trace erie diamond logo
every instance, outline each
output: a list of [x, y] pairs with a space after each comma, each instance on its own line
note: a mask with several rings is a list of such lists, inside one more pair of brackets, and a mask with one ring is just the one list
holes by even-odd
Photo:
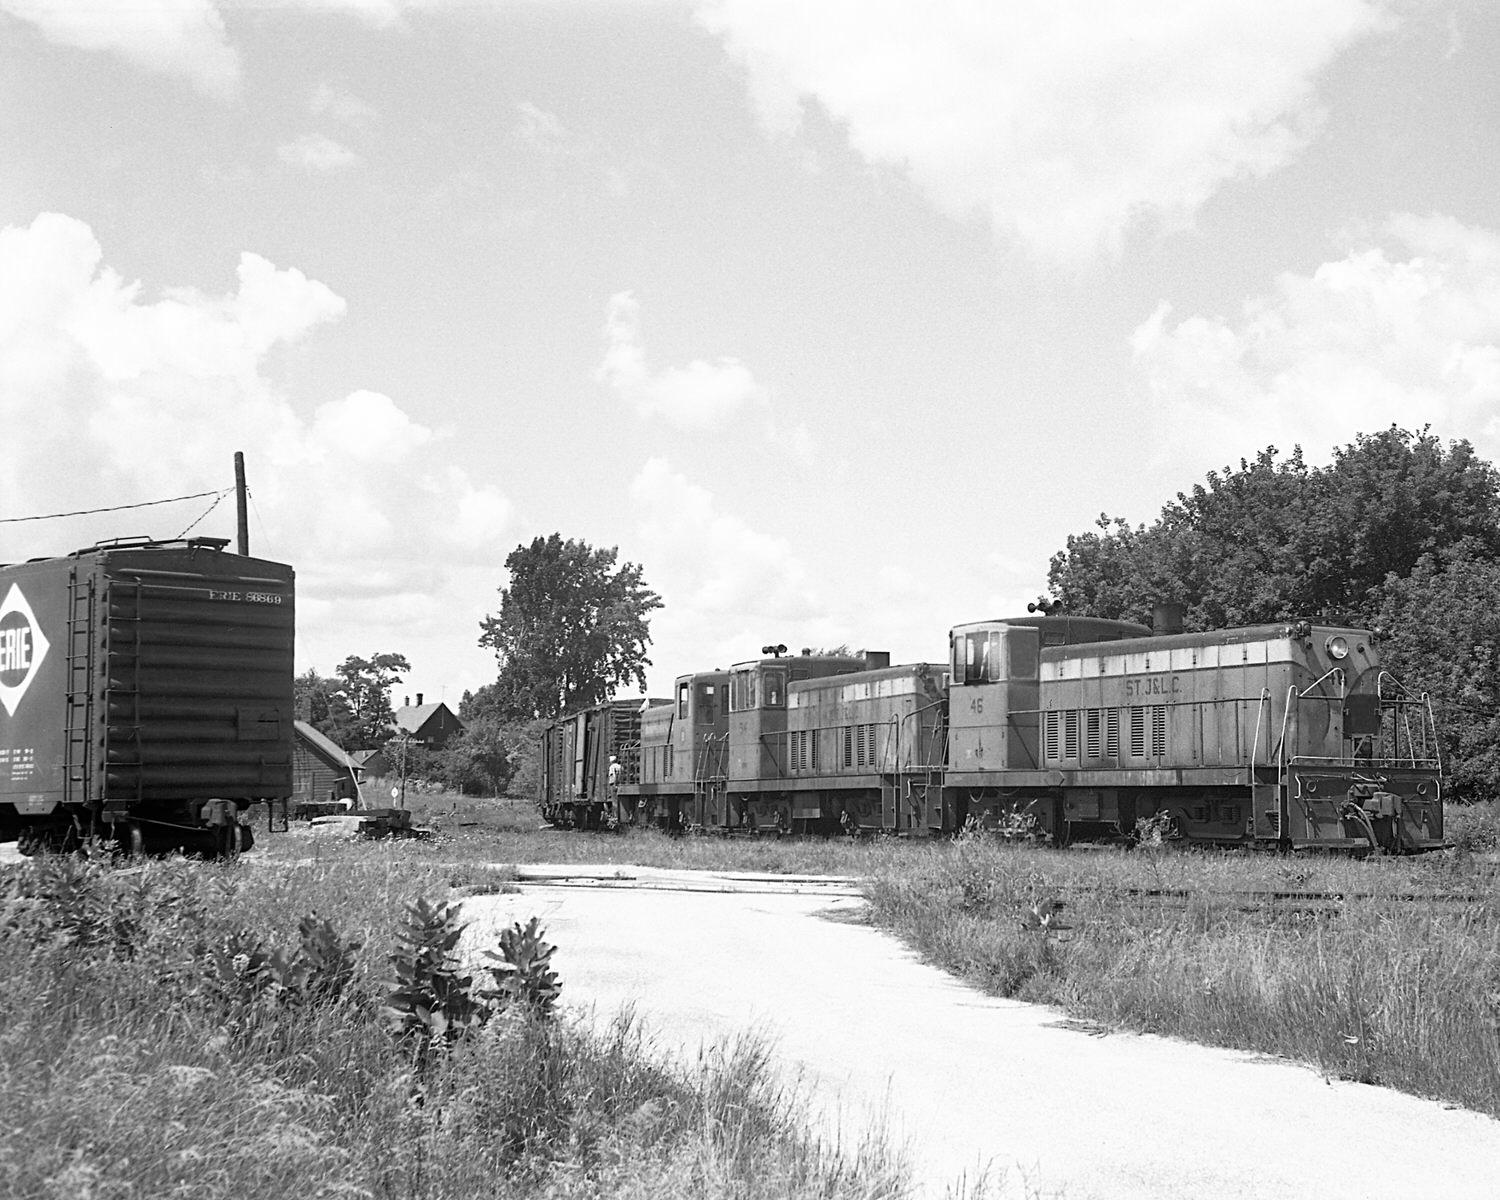
[[27, 600], [17, 584], [13, 583], [0, 606], [0, 701], [9, 716], [13, 716], [27, 690], [39, 671], [50, 645], [43, 633]]

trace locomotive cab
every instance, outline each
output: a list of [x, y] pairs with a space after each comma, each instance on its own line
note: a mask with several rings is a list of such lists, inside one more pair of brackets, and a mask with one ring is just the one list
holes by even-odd
[[948, 780], [950, 787], [945, 809], [931, 811], [928, 822], [935, 828], [961, 828], [971, 816], [983, 824], [1032, 828], [1052, 840], [1061, 836], [1061, 819], [1055, 792], [1063, 778], [1043, 761], [1040, 662], [1046, 650], [1148, 637], [1151, 630], [1133, 622], [1045, 614], [959, 625], [950, 631], [950, 668]]
[[645, 712], [642, 716], [639, 782], [622, 788], [621, 795], [636, 805], [640, 820], [676, 830], [704, 825], [707, 809], [716, 802], [722, 807], [728, 723], [728, 671], [712, 671], [680, 676], [675, 681], [673, 699]]
[[787, 689], [792, 682], [857, 672], [866, 668], [867, 658], [850, 655], [816, 655], [808, 652], [796, 656], [763, 658], [732, 665], [729, 675], [728, 741], [725, 777], [726, 803], [722, 812], [711, 813], [729, 825], [745, 825], [755, 828], [791, 829], [792, 812], [787, 794]]

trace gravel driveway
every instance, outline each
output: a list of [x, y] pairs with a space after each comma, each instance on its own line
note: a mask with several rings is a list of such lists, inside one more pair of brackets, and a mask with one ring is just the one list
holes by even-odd
[[897, 1141], [904, 1141], [925, 1195], [936, 1196], [988, 1170], [992, 1196], [1063, 1196], [1071, 1200], [1423, 1200], [1491, 1200], [1500, 1195], [1500, 1122], [1381, 1089], [1331, 1080], [1296, 1065], [1149, 1036], [1099, 1033], [1069, 1026], [1057, 1010], [984, 996], [919, 961], [890, 936], [849, 921], [861, 903], [835, 884], [809, 880], [783, 890], [750, 876], [716, 877], [694, 872], [694, 891], [677, 890], [670, 873], [594, 869], [601, 877], [569, 885], [527, 881], [521, 894], [475, 898], [465, 904], [475, 937], [493, 937], [494, 927], [539, 914], [556, 951], [565, 1003], [603, 1019], [632, 1004], [661, 1051], [684, 1054], [752, 1028], [770, 1037], [787, 1072], [801, 1074], [825, 1132], [860, 1130], [881, 1116]]

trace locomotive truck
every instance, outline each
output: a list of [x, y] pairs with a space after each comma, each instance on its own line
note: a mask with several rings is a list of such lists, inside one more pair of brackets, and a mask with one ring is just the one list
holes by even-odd
[[[620, 739], [620, 754], [631, 766], [615, 788], [570, 794], [586, 825], [643, 819], [710, 831], [885, 832], [928, 837], [975, 826], [1049, 841], [1128, 839], [1145, 817], [1186, 841], [1217, 845], [1411, 853], [1443, 847], [1442, 767], [1430, 702], [1407, 691], [1382, 665], [1375, 637], [1367, 629], [1297, 620], [1209, 632], [1184, 632], [1165, 605], [1156, 626], [1045, 613], [953, 626], [947, 662], [891, 666], [886, 655], [768, 657], [678, 679], [673, 700], [613, 702], [608, 711], [637, 707], [639, 740]], [[554, 807], [569, 781], [554, 772], [542, 784]], [[580, 731], [604, 720], [602, 708], [566, 718]]]
[[176, 848], [221, 856], [248, 848], [252, 840], [247, 808], [256, 801], [285, 801], [292, 791], [294, 574], [290, 566], [226, 552], [223, 539], [135, 540], [108, 542], [67, 555], [0, 567], [0, 840], [17, 840], [24, 852], [100, 835], [136, 852]]

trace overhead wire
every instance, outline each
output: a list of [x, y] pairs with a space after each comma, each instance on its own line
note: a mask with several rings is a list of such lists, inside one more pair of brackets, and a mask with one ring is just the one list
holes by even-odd
[[137, 509], [212, 496], [216, 497], [215, 504], [227, 493], [221, 492], [206, 491], [182, 496], [124, 505], [112, 506], [67, 512], [19, 517], [0, 518], [0, 523], [15, 523], [55, 519]]
[[218, 505], [229, 492], [222, 491], [217, 494], [212, 502], [204, 512], [192, 522], [178, 535], [178, 539], [184, 538], [190, 531], [204, 520]]

